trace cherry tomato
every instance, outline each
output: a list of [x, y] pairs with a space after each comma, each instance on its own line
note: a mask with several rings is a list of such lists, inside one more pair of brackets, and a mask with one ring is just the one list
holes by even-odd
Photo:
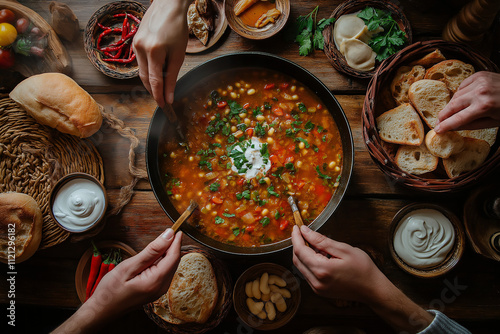
[[17, 29], [18, 33], [22, 33], [21, 34], [26, 32], [29, 26], [30, 22], [25, 18], [21, 18], [16, 21], [16, 31]]
[[3, 9], [1, 10], [0, 11], [0, 23], [5, 23], [5, 22], [9, 23], [13, 23], [15, 20], [15, 15], [11, 10], [7, 9]]
[[13, 52], [9, 49], [0, 49], [0, 69], [7, 69], [13, 66], [15, 62], [15, 60]]
[[11, 44], [16, 40], [17, 36], [17, 32], [14, 26], [8, 23], [0, 23], [0, 46], [2, 47], [7, 46]]

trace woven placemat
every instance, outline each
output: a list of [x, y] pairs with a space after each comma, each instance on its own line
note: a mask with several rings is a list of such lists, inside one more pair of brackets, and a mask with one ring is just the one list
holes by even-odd
[[103, 184], [104, 176], [103, 163], [100, 155], [93, 144], [88, 140], [78, 138], [39, 124], [14, 102], [11, 98], [0, 99], [0, 192], [20, 192], [32, 196], [37, 202], [43, 214], [43, 220], [42, 239], [40, 248], [47, 248], [60, 243], [67, 239], [70, 233], [59, 227], [51, 217], [49, 211], [49, 195], [52, 188], [61, 177], [71, 172], [83, 172], [94, 176]]

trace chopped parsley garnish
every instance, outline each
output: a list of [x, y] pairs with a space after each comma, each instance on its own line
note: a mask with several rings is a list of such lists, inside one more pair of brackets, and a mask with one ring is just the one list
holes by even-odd
[[210, 191], [211, 191], [215, 192], [219, 190], [220, 184], [217, 182], [212, 183], [209, 187]]
[[229, 102], [228, 100], [228, 104], [230, 108], [230, 112], [229, 114], [230, 118], [235, 117], [239, 120], [240, 119], [239, 114], [241, 113], [245, 113], [246, 111], [242, 106], [235, 101], [230, 100]]
[[326, 142], [326, 136], [325, 134], [322, 138], [322, 141], [325, 142]]
[[234, 143], [235, 139], [235, 136], [231, 134], [231, 135], [228, 136], [228, 141], [227, 139], [228, 143], [232, 144], [230, 143]]
[[217, 147], [221, 148], [222, 147], [220, 143], [213, 143], [211, 144], [213, 147]]
[[287, 169], [293, 171], [294, 169], [294, 164], [290, 162], [288, 163], [286, 163], [285, 166]]
[[275, 218], [277, 221], [280, 217], [280, 214], [278, 210], [277, 210], [275, 214]]
[[305, 124], [304, 128], [304, 132], [308, 133], [314, 129], [315, 125], [310, 121], [309, 121]]
[[263, 217], [260, 221], [260, 224], [264, 227], [268, 225], [270, 222], [270, 218], [269, 218], [267, 216]]
[[246, 190], [240, 193], [237, 193], [236, 196], [237, 199], [240, 200], [243, 198], [249, 200], [251, 199], [250, 192], [249, 190]]
[[254, 128], [254, 132], [257, 137], [262, 137], [266, 134], [266, 130], [258, 121]]
[[261, 108], [257, 108], [253, 109], [252, 113], [254, 117], [255, 117], [259, 115], [263, 115], [263, 114], [260, 109]]
[[240, 228], [236, 227], [232, 229], [234, 235], [237, 236], [240, 234]]
[[235, 217], [235, 214], [223, 213], [222, 214], [222, 215], [229, 218], [234, 217]]
[[320, 133], [325, 129], [323, 127], [318, 125], [317, 128], [317, 132]]
[[315, 145], [313, 145], [313, 151], [317, 153], [319, 152], [319, 148]]
[[229, 136], [229, 135], [231, 132], [230, 128], [226, 123], [222, 128], [222, 134], [225, 136]]
[[200, 162], [198, 163], [201, 168], [205, 167], [210, 171], [212, 171], [212, 164], [207, 160], [200, 160]]
[[305, 144], [305, 147], [308, 148], [310, 147], [310, 144], [307, 142], [308, 141], [300, 137], [298, 137], [294, 140], [297, 141], [299, 141]]
[[264, 105], [263, 105], [266, 110], [268, 110], [272, 109], [272, 107], [270, 103], [266, 102], [264, 102]]
[[327, 180], [331, 179], [331, 177], [327, 175], [322, 173], [320, 170], [319, 166], [316, 166], [316, 170], [318, 174], [318, 177], [323, 179]]
[[303, 113], [307, 112], [307, 109], [304, 103], [302, 103], [302, 102], [298, 104], [298, 106], [299, 110]]
[[279, 197], [279, 194], [278, 193], [274, 191], [274, 186], [271, 186], [267, 188], [267, 190], [270, 196], [272, 195], [278, 197]]
[[224, 223], [224, 219], [218, 216], [216, 216], [215, 219], [215, 224], [220, 224]]

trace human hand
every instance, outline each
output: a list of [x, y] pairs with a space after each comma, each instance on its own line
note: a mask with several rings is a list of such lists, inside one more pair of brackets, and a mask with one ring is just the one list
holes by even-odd
[[123, 261], [103, 277], [93, 294], [74, 315], [52, 333], [92, 333], [110, 320], [124, 314], [135, 307], [143, 305], [156, 299], [167, 291], [180, 259], [180, 252], [182, 233], [178, 233], [174, 236], [173, 230], [169, 228], [160, 236], [153, 241], [137, 255]]
[[439, 122], [435, 129], [436, 133], [443, 133], [450, 130], [477, 129], [500, 126], [500, 74], [491, 72], [482, 71], [474, 74], [464, 80], [453, 97], [443, 110], [441, 110], [438, 116]]
[[145, 87], [162, 109], [166, 103], [172, 104], [174, 98], [174, 92], [178, 73], [183, 62], [188, 39], [187, 16], [187, 11], [190, 1], [186, 0], [154, 0], [143, 18], [140, 26], [133, 40], [133, 45], [139, 67], [139, 75]]
[[[304, 276], [315, 293], [321, 296], [368, 303], [374, 301], [383, 293], [384, 287], [393, 285], [380, 271], [366, 253], [360, 249], [328, 238], [302, 225], [300, 229], [295, 225], [292, 232], [293, 254], [293, 263]], [[310, 247], [305, 245], [304, 239], [309, 243]]]

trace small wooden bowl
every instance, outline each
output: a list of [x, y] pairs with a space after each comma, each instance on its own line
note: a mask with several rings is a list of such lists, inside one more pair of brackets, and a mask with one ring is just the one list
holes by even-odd
[[[71, 173], [66, 175], [59, 180], [52, 189], [49, 196], [49, 212], [51, 217], [62, 229], [72, 233], [81, 233], [86, 232], [94, 228], [104, 220], [104, 219], [108, 204], [108, 200], [106, 190], [100, 181], [90, 174], [77, 172], [75, 173]], [[56, 196], [58, 192], [66, 183], [76, 179], [82, 179], [89, 180], [98, 185], [102, 192], [104, 196], [104, 207], [102, 213], [96, 221], [84, 229], [72, 229], [60, 223], [53, 213], [53, 206]]]
[[228, 23], [224, 11], [224, 0], [211, 0], [212, 2], [215, 13], [214, 24], [214, 31], [210, 32], [210, 33], [207, 45], [203, 45], [203, 43], [194, 36], [190, 34], [189, 37], [186, 49], [186, 53], [197, 53], [202, 52], [210, 48], [217, 43], [218, 40], [222, 37], [226, 30]]
[[261, 28], [252, 27], [244, 24], [240, 17], [236, 16], [233, 9], [238, 0], [225, 0], [225, 15], [232, 30], [241, 36], [249, 39], [258, 40], [266, 39], [276, 34], [285, 26], [290, 14], [290, 0], [276, 0], [275, 3], [276, 7], [281, 13], [281, 14], [275, 23], [270, 23]]
[[478, 180], [485, 177], [497, 167], [500, 160], [500, 152], [497, 150], [500, 144], [500, 136], [497, 136], [496, 142], [491, 148], [489, 156], [484, 163], [474, 170], [462, 174], [457, 177], [449, 178], [440, 166], [435, 172], [421, 175], [413, 175], [405, 172], [398, 167], [395, 161], [396, 146], [387, 144], [379, 138], [376, 122], [377, 117], [396, 106], [390, 91], [390, 84], [398, 68], [409, 64], [438, 49], [442, 52], [447, 59], [457, 59], [473, 65], [476, 71], [487, 71], [498, 72], [498, 68], [493, 62], [477, 53], [465, 45], [439, 40], [417, 42], [412, 44], [385, 60], [380, 66], [368, 85], [362, 112], [362, 119], [363, 139], [373, 160], [382, 171], [390, 178], [403, 185], [411, 188], [429, 192], [452, 192], [462, 190], [468, 187], [475, 185]]
[[[293, 318], [297, 311], [301, 300], [301, 292], [299, 283], [296, 277], [287, 269], [279, 265], [272, 263], [261, 263], [251, 267], [241, 274], [235, 285], [233, 295], [233, 302], [235, 310], [242, 321], [249, 326], [258, 330], [274, 330], [283, 326], [289, 322]], [[272, 321], [267, 318], [263, 320], [252, 314], [249, 310], [246, 303], [247, 296], [245, 290], [246, 283], [259, 279], [266, 272], [270, 275], [276, 275], [285, 280], [287, 284], [285, 288], [291, 292], [291, 298], [285, 298], [287, 306], [286, 311], [282, 313], [277, 310], [276, 318]]]
[[[461, 223], [454, 213], [438, 205], [427, 203], [414, 203], [404, 207], [396, 213], [390, 226], [388, 242], [391, 255], [393, 259], [400, 268], [413, 275], [424, 278], [432, 278], [440, 276], [448, 272], [456, 266], [464, 252], [465, 244], [465, 234], [461, 225]], [[455, 234], [455, 241], [452, 249], [445, 260], [438, 266], [427, 269], [414, 268], [402, 260], [395, 251], [393, 242], [396, 229], [403, 220], [403, 218], [412, 212], [421, 209], [432, 209], [440, 212], [449, 219], [453, 226]]]
[[[77, 266], [75, 277], [75, 285], [78, 296], [81, 302], [84, 303], [86, 298], [86, 287], [90, 270], [91, 261], [93, 254], [93, 249], [91, 246], [82, 256]], [[113, 250], [120, 250], [122, 261], [133, 256], [137, 254], [137, 252], [129, 246], [121, 242], [117, 241], [100, 241], [95, 244], [101, 254], [109, 254]]]
[[160, 327], [169, 333], [178, 334], [200, 334], [210, 330], [218, 326], [223, 319], [228, 315], [232, 302], [232, 280], [226, 265], [221, 261], [212, 253], [206, 249], [194, 246], [183, 246], [181, 249], [181, 256], [193, 252], [201, 253], [209, 260], [214, 270], [217, 281], [219, 294], [218, 297], [218, 301], [215, 308], [207, 322], [203, 324], [195, 323], [173, 324], [166, 321], [155, 313], [153, 303], [151, 303], [144, 305], [144, 310], [148, 317], [156, 323]]
[[[98, 37], [104, 31], [98, 25], [98, 23], [108, 27], [112, 27], [121, 28], [124, 18], [114, 18], [113, 15], [127, 12], [135, 16], [141, 21], [146, 11], [146, 7], [138, 2], [130, 1], [119, 1], [106, 4], [95, 12], [89, 20], [85, 29], [84, 38], [84, 45], [87, 56], [92, 64], [101, 72], [110, 77], [120, 79], [126, 79], [133, 78], [138, 76], [139, 68], [136, 60], [125, 64], [113, 62], [113, 63], [102, 61], [107, 57], [100, 52], [97, 48]], [[121, 36], [117, 34], [116, 37], [118, 40]]]
[[[354, 13], [363, 9], [366, 7], [371, 7], [389, 11], [394, 20], [396, 20], [400, 28], [405, 34], [408, 40], [408, 44], [412, 44], [412, 32], [410, 24], [403, 12], [397, 5], [390, 1], [374, 0], [348, 0], [339, 5], [332, 13], [330, 17], [336, 20], [342, 15]], [[376, 61], [375, 68], [371, 71], [361, 71], [354, 69], [348, 65], [346, 59], [336, 47], [333, 33], [334, 23], [325, 28], [323, 32], [324, 40], [324, 51], [334, 68], [338, 71], [357, 78], [371, 78], [374, 74], [381, 62]]]

